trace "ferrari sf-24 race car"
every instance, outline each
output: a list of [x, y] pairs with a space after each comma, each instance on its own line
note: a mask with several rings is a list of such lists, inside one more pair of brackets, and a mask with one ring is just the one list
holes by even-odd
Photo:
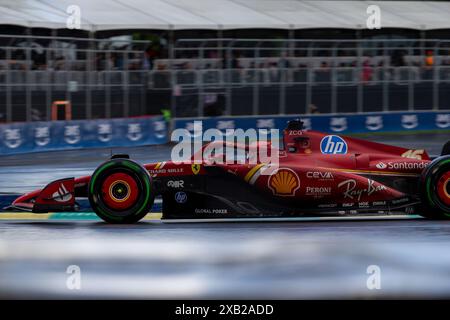
[[[156, 196], [162, 196], [162, 219], [260, 218], [378, 214], [409, 213], [437, 219], [450, 218], [450, 141], [444, 145], [442, 155], [432, 160], [425, 150], [414, 150], [343, 136], [303, 130], [302, 122], [297, 119], [289, 122], [282, 135], [278, 167], [269, 174], [261, 174], [270, 164], [257, 161], [252, 164], [223, 164], [207, 162], [197, 163], [179, 163], [167, 161], [142, 165], [129, 159], [128, 155], [115, 155], [98, 167], [91, 176], [63, 179], [52, 182], [42, 189], [20, 196], [13, 202], [12, 207], [37, 213], [65, 211], [77, 211], [77, 198], [88, 198], [93, 211], [102, 219], [111, 223], [134, 223], [143, 218], [151, 209]], [[223, 142], [214, 141], [204, 145], [203, 148]], [[235, 144], [233, 147], [250, 149], [246, 146]]]

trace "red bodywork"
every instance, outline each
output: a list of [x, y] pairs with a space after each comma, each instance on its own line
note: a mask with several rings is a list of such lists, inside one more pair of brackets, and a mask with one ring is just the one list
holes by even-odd
[[[379, 207], [385, 209], [408, 206], [417, 202], [417, 193], [416, 182], [421, 173], [431, 160], [425, 150], [411, 150], [344, 136], [330, 135], [319, 132], [286, 129], [283, 133], [283, 149], [279, 151], [279, 166], [268, 175], [263, 171], [271, 168], [270, 164], [258, 162], [251, 164], [212, 164], [208, 162], [178, 164], [170, 161], [154, 163], [144, 165], [155, 182], [159, 182], [157, 192], [163, 195], [163, 201], [173, 201], [171, 195], [180, 190], [200, 194], [207, 194], [214, 189], [207, 186], [213, 179], [206, 179], [200, 188], [193, 180], [211, 176], [212, 168], [216, 177], [218, 170], [224, 176], [237, 178], [251, 190], [282, 206], [284, 202], [290, 207], [294, 207], [301, 211], [304, 203], [309, 207], [321, 210], [339, 211]], [[61, 205], [61, 211], [73, 209], [74, 197], [86, 197], [90, 176], [78, 178], [63, 179], [49, 184], [46, 188], [23, 195], [13, 202], [14, 207], [41, 212], [56, 209]], [[202, 149], [214, 146], [215, 141]], [[222, 195], [218, 194], [215, 198], [219, 199]], [[224, 197], [234, 198], [232, 194]], [[74, 195], [69, 197], [63, 193]], [[206, 205], [201, 203], [198, 208]]]

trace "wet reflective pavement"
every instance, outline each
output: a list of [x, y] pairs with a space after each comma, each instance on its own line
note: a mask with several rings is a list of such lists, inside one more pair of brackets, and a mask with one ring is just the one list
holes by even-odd
[[[177, 224], [145, 221], [133, 226], [115, 226], [97, 222], [69, 221], [7, 221], [0, 222], [0, 297], [55, 298], [312, 298], [430, 297], [437, 298], [450, 297], [450, 222], [411, 220], [260, 223], [203, 223]], [[66, 272], [70, 265], [77, 265], [81, 271], [81, 290], [69, 290], [66, 285], [69, 276]], [[367, 273], [368, 267], [376, 265], [380, 271], [380, 289], [369, 290], [366, 283], [371, 275]]]

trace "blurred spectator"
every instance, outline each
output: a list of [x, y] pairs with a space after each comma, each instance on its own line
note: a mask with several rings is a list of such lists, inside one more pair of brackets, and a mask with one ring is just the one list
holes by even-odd
[[320, 69], [321, 67], [322, 71], [329, 71], [329, 67], [328, 62], [324, 61], [322, 63], [321, 61]]
[[211, 94], [206, 94], [204, 97], [204, 115], [209, 117], [214, 116], [218, 116], [222, 115], [222, 112], [219, 101], [219, 95], [216, 93], [209, 93]]
[[230, 67], [232, 69], [240, 69], [241, 67], [239, 62], [240, 54], [239, 52], [233, 52], [230, 58], [230, 54], [227, 52], [224, 56], [222, 60], [222, 68], [225, 69]]
[[367, 83], [371, 81], [372, 79], [373, 73], [373, 69], [368, 60], [366, 60], [365, 62], [364, 60], [362, 71], [362, 81], [363, 83]]
[[280, 81], [280, 74], [278, 66], [276, 62], [271, 62], [269, 65], [269, 77], [271, 82], [276, 82]]
[[434, 65], [434, 60], [433, 51], [431, 50], [427, 50], [426, 52], [425, 61], [425, 65], [428, 67], [430, 67]]
[[288, 56], [286, 52], [283, 52], [279, 60], [278, 61], [278, 67], [281, 69], [291, 68], [291, 64], [288, 58]]
[[54, 70], [64, 70], [65, 64], [65, 58], [62, 56], [58, 56], [54, 62]]
[[308, 106], [307, 113], [310, 114], [319, 114], [320, 112], [317, 106], [313, 104], [311, 104]]
[[150, 57], [150, 55], [148, 51], [145, 51], [143, 56], [142, 65], [142, 69], [145, 70], [151, 70], [152, 68], [152, 61]]
[[391, 56], [391, 58], [390, 62], [391, 66], [397, 67], [406, 66], [404, 58], [405, 54], [404, 50], [396, 49], [398, 50], [394, 50]]

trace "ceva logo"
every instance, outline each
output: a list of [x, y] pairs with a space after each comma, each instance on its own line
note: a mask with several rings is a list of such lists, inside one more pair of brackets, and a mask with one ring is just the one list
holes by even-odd
[[335, 135], [326, 135], [321, 141], [320, 145], [320, 149], [323, 154], [346, 154], [348, 149], [348, 148], [347, 144], [345, 140], [339, 136]]

